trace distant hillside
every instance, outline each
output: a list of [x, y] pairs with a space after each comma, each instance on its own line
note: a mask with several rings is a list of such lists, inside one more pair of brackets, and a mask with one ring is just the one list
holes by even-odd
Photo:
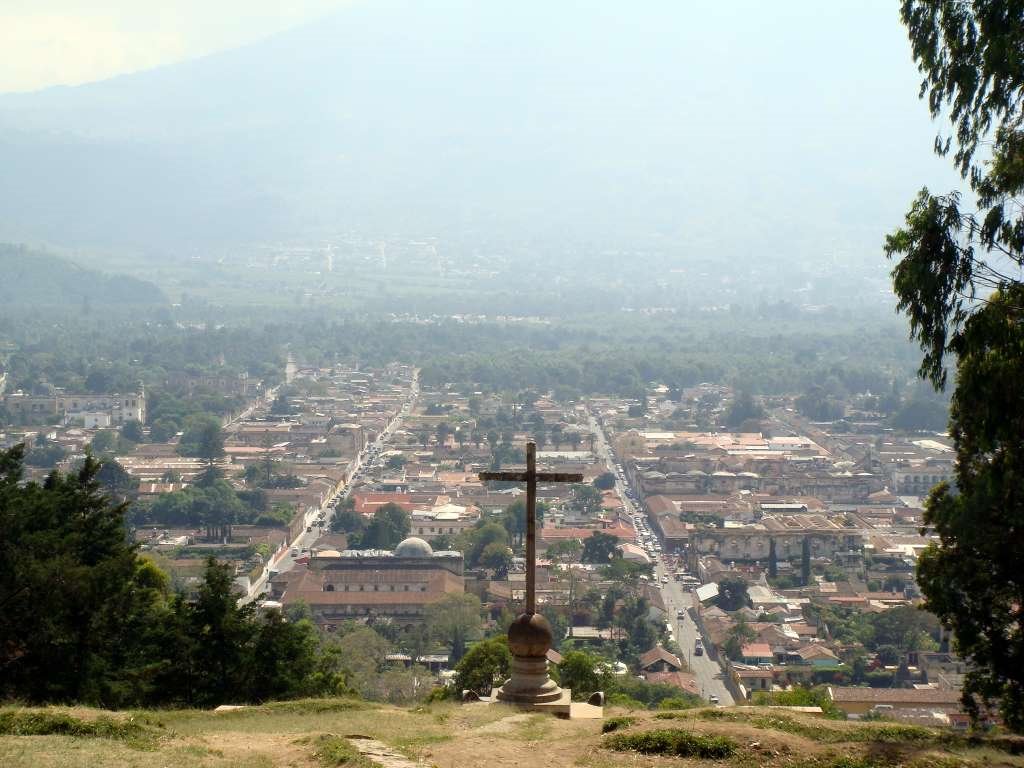
[[75, 308], [88, 304], [92, 306], [115, 305], [146, 305], [163, 304], [168, 301], [160, 289], [152, 283], [125, 275], [104, 273], [83, 267], [65, 258], [15, 245], [0, 244], [0, 307], [21, 306], [65, 306]]
[[901, 25], [889, 3], [687, 3], [676, 0], [494, 3], [475, 0], [355, 0], [332, 16], [245, 47], [182, 63], [89, 84], [0, 97], [0, 239], [160, 250], [181, 260], [185, 245], [225, 245], [349, 232], [435, 236], [492, 252], [507, 243], [587, 245], [596, 260], [611, 243], [670, 247], [695, 258], [823, 263], [880, 262], [882, 233], [896, 225], [924, 180], [939, 190], [958, 179], [930, 154], [935, 129], [917, 98], [918, 82]]

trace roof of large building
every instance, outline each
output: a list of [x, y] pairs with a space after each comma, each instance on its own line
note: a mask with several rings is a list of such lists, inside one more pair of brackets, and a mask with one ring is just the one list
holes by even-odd
[[838, 702], [861, 703], [939, 704], [951, 705], [960, 703], [961, 697], [961, 691], [933, 689], [907, 689], [830, 686], [829, 692], [833, 701]]

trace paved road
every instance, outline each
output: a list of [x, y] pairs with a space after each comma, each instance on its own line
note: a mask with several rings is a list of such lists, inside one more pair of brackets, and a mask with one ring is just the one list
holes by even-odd
[[[706, 652], [700, 656], [694, 655], [695, 640], [700, 636], [697, 626], [688, 612], [693, 604], [693, 594], [683, 590], [681, 585], [671, 579], [662, 589], [662, 595], [669, 615], [676, 624], [676, 638], [688, 665], [696, 678], [701, 696], [706, 699], [713, 695], [717, 696], [721, 705], [732, 705], [733, 699], [722, 679], [723, 672], [718, 662], [710, 658]], [[666, 573], [664, 564], [659, 560], [656, 565], [655, 571], [659, 581]], [[675, 618], [680, 609], [684, 609], [684, 617], [680, 619]]]
[[[335, 507], [328, 505], [335, 500], [339, 506], [352, 492], [355, 483], [350, 482], [338, 496], [325, 502], [324, 506], [307, 513], [303, 532], [291, 542], [282, 558], [271, 569], [278, 572], [288, 571], [295, 566], [297, 558], [292, 555], [292, 550], [296, 550], [298, 559], [308, 556], [308, 549], [329, 529], [335, 513]], [[410, 395], [403, 407], [389, 423], [375, 441], [356, 457], [352, 474], [353, 481], [362, 470], [364, 463], [371, 453], [377, 457], [389, 439], [400, 426], [404, 417], [411, 412], [419, 395], [418, 370], [414, 374], [410, 389]], [[241, 604], [260, 597], [267, 587], [267, 570], [262, 576], [251, 585], [248, 595], [240, 600]], [[321, 515], [324, 519], [322, 525], [316, 522]]]
[[237, 431], [237, 427], [240, 422], [249, 418], [256, 409], [268, 403], [272, 403], [275, 398], [280, 387], [276, 386], [265, 392], [261, 398], [252, 400], [246, 408], [237, 415], [229, 419], [223, 426], [223, 430], [229, 433]]
[[[724, 684], [722, 678], [723, 673], [720, 665], [705, 653], [699, 657], [694, 655], [695, 640], [700, 636], [697, 626], [687, 611], [693, 606], [693, 594], [683, 590], [682, 585], [672, 579], [672, 575], [667, 569], [659, 554], [655, 561], [655, 575], [660, 586], [663, 575], [669, 575], [669, 582], [663, 585], [662, 594], [670, 621], [675, 622], [676, 639], [698, 684], [701, 697], [707, 699], [712, 695], [717, 696], [721, 705], [732, 705], [733, 698]], [[596, 436], [595, 451], [599, 459], [604, 459], [610, 471], [614, 473], [615, 460], [602, 429], [594, 417], [589, 415], [590, 427]], [[626, 482], [616, 475], [616, 488], [625, 505], [627, 513], [631, 516], [640, 516], [646, 520], [646, 513], [629, 499]], [[680, 610], [684, 610], [684, 617], [680, 619], [675, 618]]]

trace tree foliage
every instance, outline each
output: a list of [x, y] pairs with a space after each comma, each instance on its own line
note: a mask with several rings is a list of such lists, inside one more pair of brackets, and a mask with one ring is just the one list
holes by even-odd
[[481, 602], [475, 595], [469, 594], [448, 595], [440, 601], [431, 605], [426, 609], [425, 620], [428, 633], [431, 639], [444, 644], [449, 648], [451, 661], [457, 662], [465, 653], [468, 642], [479, 637], [481, 622]]
[[924, 189], [913, 202], [904, 227], [886, 237], [886, 254], [897, 260], [892, 277], [899, 303], [924, 354], [919, 372], [940, 389], [947, 383], [946, 354], [956, 359], [956, 385], [951, 404], [951, 430], [957, 454], [955, 485], [939, 485], [926, 503], [925, 522], [940, 538], [919, 560], [919, 581], [929, 609], [954, 630], [959, 651], [973, 660], [964, 688], [965, 704], [975, 712], [977, 699], [999, 702], [1005, 722], [1014, 729], [1024, 729], [1024, 586], [1018, 556], [1024, 549], [1024, 456], [1020, 447], [1024, 442], [1024, 291], [1019, 274], [1024, 261], [1024, 219], [1019, 199], [1024, 187], [1024, 73], [1020, 52], [1024, 46], [1024, 5], [1004, 0], [957, 2], [904, 0], [900, 11], [923, 79], [921, 89], [933, 118], [948, 116], [954, 134], [936, 139], [936, 153], [951, 158], [975, 196], [976, 211], [963, 210], [959, 192], [936, 196]]
[[124, 534], [124, 505], [112, 503], [97, 479], [99, 464], [89, 456], [75, 475], [51, 474], [43, 484], [22, 482], [22, 447], [0, 453], [0, 602], [5, 620], [0, 623], [0, 695], [35, 702], [82, 702], [111, 707], [183, 704], [203, 706], [346, 691], [341, 660], [323, 654], [314, 627], [307, 621], [285, 622], [276, 610], [257, 617], [251, 607], [238, 607], [232, 568], [209, 560], [195, 601], [170, 593], [167, 577], [151, 561], [140, 558]]
[[396, 504], [390, 502], [383, 505], [376, 511], [364, 530], [350, 532], [349, 546], [354, 549], [377, 549], [388, 550], [393, 549], [404, 539], [408, 537], [411, 529], [411, 523], [409, 513]]
[[612, 675], [607, 661], [601, 657], [585, 651], [574, 650], [567, 652], [558, 666], [558, 673], [561, 686], [572, 690], [574, 698], [584, 699], [591, 694], [598, 691], [605, 691], [611, 682]]
[[207, 416], [193, 419], [182, 435], [177, 451], [183, 455], [199, 458], [211, 464], [224, 455], [224, 440], [220, 423], [216, 418]]
[[589, 538], [584, 539], [581, 563], [606, 564], [619, 554], [618, 549], [618, 540], [615, 536], [598, 531], [594, 531]]
[[507, 637], [501, 635], [474, 644], [456, 665], [454, 685], [457, 691], [471, 690], [481, 694], [487, 694], [493, 686], [500, 685], [508, 676], [511, 664], [511, 653], [508, 646]]
[[735, 611], [747, 605], [749, 600], [746, 582], [740, 577], [725, 577], [718, 583], [719, 593], [716, 602], [717, 606], [725, 611]]

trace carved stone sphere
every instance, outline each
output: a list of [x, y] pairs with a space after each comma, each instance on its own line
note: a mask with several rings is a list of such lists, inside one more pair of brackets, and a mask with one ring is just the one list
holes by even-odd
[[514, 656], [523, 657], [544, 658], [552, 643], [552, 630], [548, 621], [541, 615], [537, 613], [532, 614], [524, 613], [519, 616], [511, 625], [508, 632], [508, 641], [511, 652]]

